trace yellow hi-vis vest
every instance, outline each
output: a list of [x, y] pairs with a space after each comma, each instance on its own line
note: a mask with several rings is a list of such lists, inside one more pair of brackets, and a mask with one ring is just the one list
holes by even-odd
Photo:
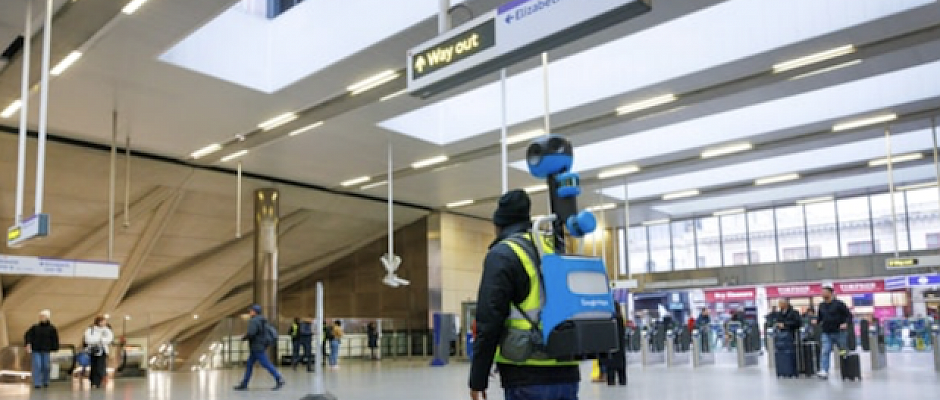
[[[543, 305], [540, 277], [537, 267], [525, 249], [513, 241], [506, 240], [502, 241], [511, 248], [524, 267], [530, 282], [529, 293], [518, 308], [527, 314], [530, 320], [537, 321]], [[552, 359], [530, 359], [520, 363], [511, 361], [502, 356], [499, 347], [496, 348], [495, 361], [499, 363], [526, 366], [576, 366], [580, 364], [576, 361], [559, 361]], [[532, 328], [531, 324], [515, 307], [511, 307], [511, 314], [504, 324], [508, 328], [527, 330]], [[554, 253], [551, 243], [542, 243], [542, 251], [546, 254]], [[525, 234], [525, 240], [531, 241], [531, 234]]]

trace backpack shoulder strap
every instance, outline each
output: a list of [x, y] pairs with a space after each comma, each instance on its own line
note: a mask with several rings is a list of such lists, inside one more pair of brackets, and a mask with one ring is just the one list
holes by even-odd
[[[541, 294], [540, 299], [544, 306], [546, 293], [541, 267], [541, 259], [538, 251], [535, 247], [536, 245], [527, 234], [520, 233], [509, 237], [503, 240], [517, 245], [524, 250], [527, 255], [532, 262], [535, 268]], [[537, 328], [541, 319], [540, 311], [534, 320], [525, 312], [521, 308], [516, 302], [512, 302], [513, 307], [529, 322], [531, 326]]]

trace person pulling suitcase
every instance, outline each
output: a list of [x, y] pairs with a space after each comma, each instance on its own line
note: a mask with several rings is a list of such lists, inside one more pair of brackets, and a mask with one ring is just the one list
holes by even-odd
[[798, 312], [794, 310], [787, 299], [780, 299], [778, 302], [778, 310], [774, 315], [774, 328], [776, 329], [775, 344], [775, 361], [776, 373], [778, 377], [785, 377], [789, 378], [798, 376], [797, 363], [797, 357], [796, 353], [798, 348], [797, 343], [799, 339], [799, 330], [802, 324], [801, 316]]
[[830, 356], [833, 350], [833, 346], [837, 346], [842, 351], [848, 350], [847, 343], [847, 329], [852, 321], [852, 314], [844, 302], [834, 298], [833, 288], [829, 286], [825, 286], [822, 291], [823, 302], [818, 306], [818, 318], [821, 329], [821, 345], [820, 370], [817, 375], [820, 379], [827, 379], [831, 361]]

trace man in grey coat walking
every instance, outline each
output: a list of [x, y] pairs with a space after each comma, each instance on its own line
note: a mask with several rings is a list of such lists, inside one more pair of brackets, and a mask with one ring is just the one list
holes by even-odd
[[276, 384], [272, 390], [278, 390], [282, 388], [285, 383], [282, 376], [276, 369], [269, 359], [266, 353], [266, 348], [273, 343], [268, 343], [266, 336], [268, 322], [262, 314], [262, 309], [260, 305], [254, 304], [249, 309], [250, 316], [247, 333], [242, 339], [249, 341], [249, 347], [250, 353], [247, 362], [247, 368], [245, 374], [241, 383], [234, 390], [247, 390], [249, 381], [252, 375], [254, 364], [257, 362], [270, 373], [274, 377]]

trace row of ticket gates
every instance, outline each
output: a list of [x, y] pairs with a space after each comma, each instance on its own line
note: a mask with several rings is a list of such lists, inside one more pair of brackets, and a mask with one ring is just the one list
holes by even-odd
[[[774, 369], [775, 330], [771, 328], [762, 331], [756, 322], [732, 322], [726, 327], [702, 327], [690, 330], [684, 328], [667, 329], [665, 325], [658, 323], [643, 329], [627, 329], [626, 346], [629, 360], [647, 366], [663, 364], [669, 367], [686, 366], [698, 367], [717, 364], [717, 353], [730, 352], [736, 356], [737, 366], [742, 368], [758, 365], [760, 356], [766, 354], [768, 365]], [[887, 367], [887, 355], [892, 336], [887, 337], [880, 325], [861, 321], [857, 339], [854, 327], [849, 329], [847, 349], [851, 352], [859, 349], [870, 353], [872, 371], [882, 370]], [[940, 339], [940, 325], [932, 324], [928, 328], [924, 347], [933, 353], [934, 370], [940, 373]], [[819, 341], [819, 331], [812, 326], [808, 326], [801, 329], [798, 333], [802, 339]]]

